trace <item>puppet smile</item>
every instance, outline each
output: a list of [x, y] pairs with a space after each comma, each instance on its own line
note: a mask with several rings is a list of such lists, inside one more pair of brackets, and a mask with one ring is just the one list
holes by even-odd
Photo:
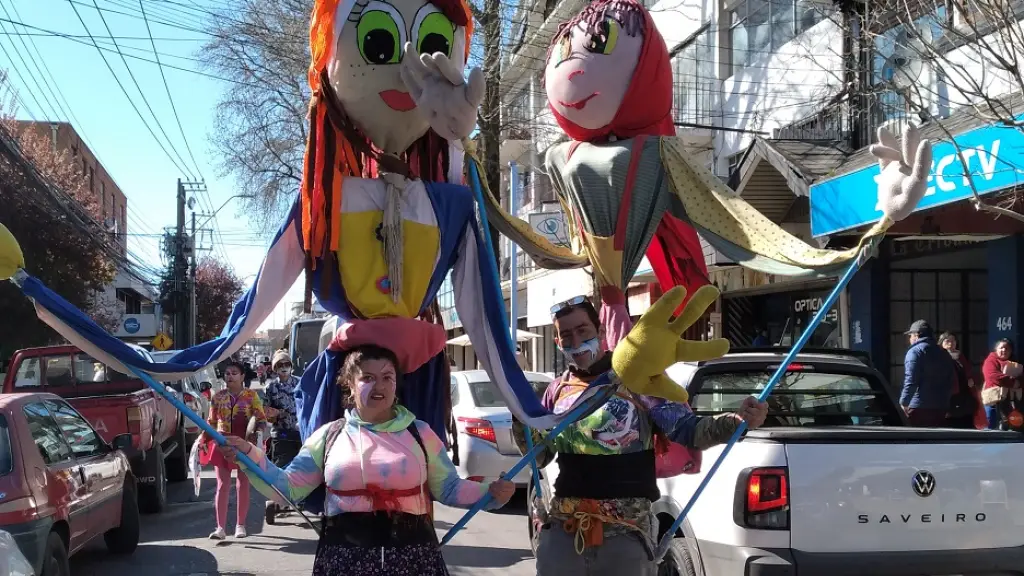
[[578, 110], [582, 110], [591, 99], [599, 95], [599, 92], [596, 92], [578, 101], [570, 103], [562, 102], [558, 103], [565, 107]]
[[409, 93], [391, 89], [393, 90], [380, 91], [379, 95], [386, 105], [394, 110], [402, 112], [409, 111], [416, 107], [416, 103], [411, 97]]

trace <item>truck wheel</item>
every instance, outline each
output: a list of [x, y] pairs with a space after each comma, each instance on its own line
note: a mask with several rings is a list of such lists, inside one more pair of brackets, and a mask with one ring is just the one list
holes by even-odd
[[121, 519], [119, 526], [104, 533], [104, 540], [109, 551], [116, 554], [130, 554], [136, 550], [140, 537], [140, 518], [134, 478], [127, 477], [124, 484], [122, 495]]
[[182, 482], [188, 479], [188, 453], [186, 432], [183, 425], [179, 425], [175, 440], [177, 443], [174, 453], [168, 456], [166, 462], [167, 478], [169, 482]]
[[167, 501], [167, 485], [166, 468], [162, 446], [157, 442], [146, 454], [147, 464], [152, 458], [152, 463], [149, 467], [155, 479], [153, 483], [141, 486], [139, 496], [139, 506], [141, 511], [148, 514], [159, 513], [165, 508]]
[[658, 576], [696, 576], [697, 573], [688, 548], [685, 538], [677, 538], [673, 538], [665, 557], [658, 568]]
[[70, 571], [67, 551], [63, 541], [58, 533], [51, 532], [48, 537], [47, 543], [43, 559], [41, 576], [70, 576]]

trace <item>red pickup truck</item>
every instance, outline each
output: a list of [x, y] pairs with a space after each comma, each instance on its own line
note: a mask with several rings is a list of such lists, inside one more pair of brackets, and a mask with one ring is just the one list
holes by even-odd
[[[139, 507], [143, 512], [154, 513], [162, 511], [167, 502], [167, 483], [188, 480], [188, 455], [184, 419], [173, 405], [149, 388], [139, 379], [117, 372], [73, 346], [50, 346], [20, 350], [12, 358], [3, 385], [3, 393], [30, 392], [48, 392], [64, 398], [89, 421], [106, 442], [110, 443], [120, 434], [131, 434], [132, 447], [125, 451], [139, 484]], [[152, 361], [150, 353], [140, 347], [133, 346], [139, 354]]]

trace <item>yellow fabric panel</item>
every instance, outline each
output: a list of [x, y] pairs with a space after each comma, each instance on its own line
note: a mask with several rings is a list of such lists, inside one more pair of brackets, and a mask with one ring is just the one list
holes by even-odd
[[591, 235], [585, 235], [586, 247], [592, 264], [595, 282], [599, 286], [613, 286], [625, 289], [622, 279], [622, 252], [614, 249], [614, 238]]
[[[681, 140], [674, 137], [662, 137], [661, 141], [662, 159], [671, 183], [688, 216], [695, 224], [712, 231], [727, 240], [760, 255], [783, 263], [806, 268], [813, 268], [839, 264], [857, 257], [860, 247], [840, 251], [815, 248], [787, 232], [762, 214], [728, 188], [704, 166], [691, 162]], [[890, 224], [882, 220], [866, 233], [860, 244], [870, 237], [882, 234]]]
[[366, 318], [401, 317], [413, 318], [417, 316], [426, 294], [439, 252], [439, 231], [436, 226], [403, 220], [404, 241], [403, 283], [400, 301], [394, 302], [389, 292], [382, 291], [379, 286], [380, 280], [388, 275], [384, 256], [383, 245], [377, 238], [376, 232], [382, 221], [382, 211], [341, 213], [338, 257], [341, 281], [349, 304], [353, 311]]

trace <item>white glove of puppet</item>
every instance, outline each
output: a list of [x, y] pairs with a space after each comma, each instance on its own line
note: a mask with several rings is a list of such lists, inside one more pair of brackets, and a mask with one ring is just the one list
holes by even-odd
[[405, 51], [400, 70], [401, 77], [417, 107], [427, 118], [432, 129], [447, 140], [460, 140], [469, 136], [476, 124], [478, 109], [484, 97], [485, 82], [482, 72], [477, 68], [472, 68], [467, 81], [463, 78], [461, 69], [450, 59], [442, 53], [417, 55], [411, 43], [406, 43]]
[[894, 222], [902, 220], [911, 214], [925, 194], [932, 163], [932, 146], [928, 139], [921, 140], [917, 128], [910, 124], [905, 131], [901, 144], [886, 127], [879, 127], [877, 132], [879, 143], [870, 146], [869, 151], [878, 159], [882, 174], [877, 178], [878, 188], [878, 203], [876, 208], [882, 211], [884, 215]]

